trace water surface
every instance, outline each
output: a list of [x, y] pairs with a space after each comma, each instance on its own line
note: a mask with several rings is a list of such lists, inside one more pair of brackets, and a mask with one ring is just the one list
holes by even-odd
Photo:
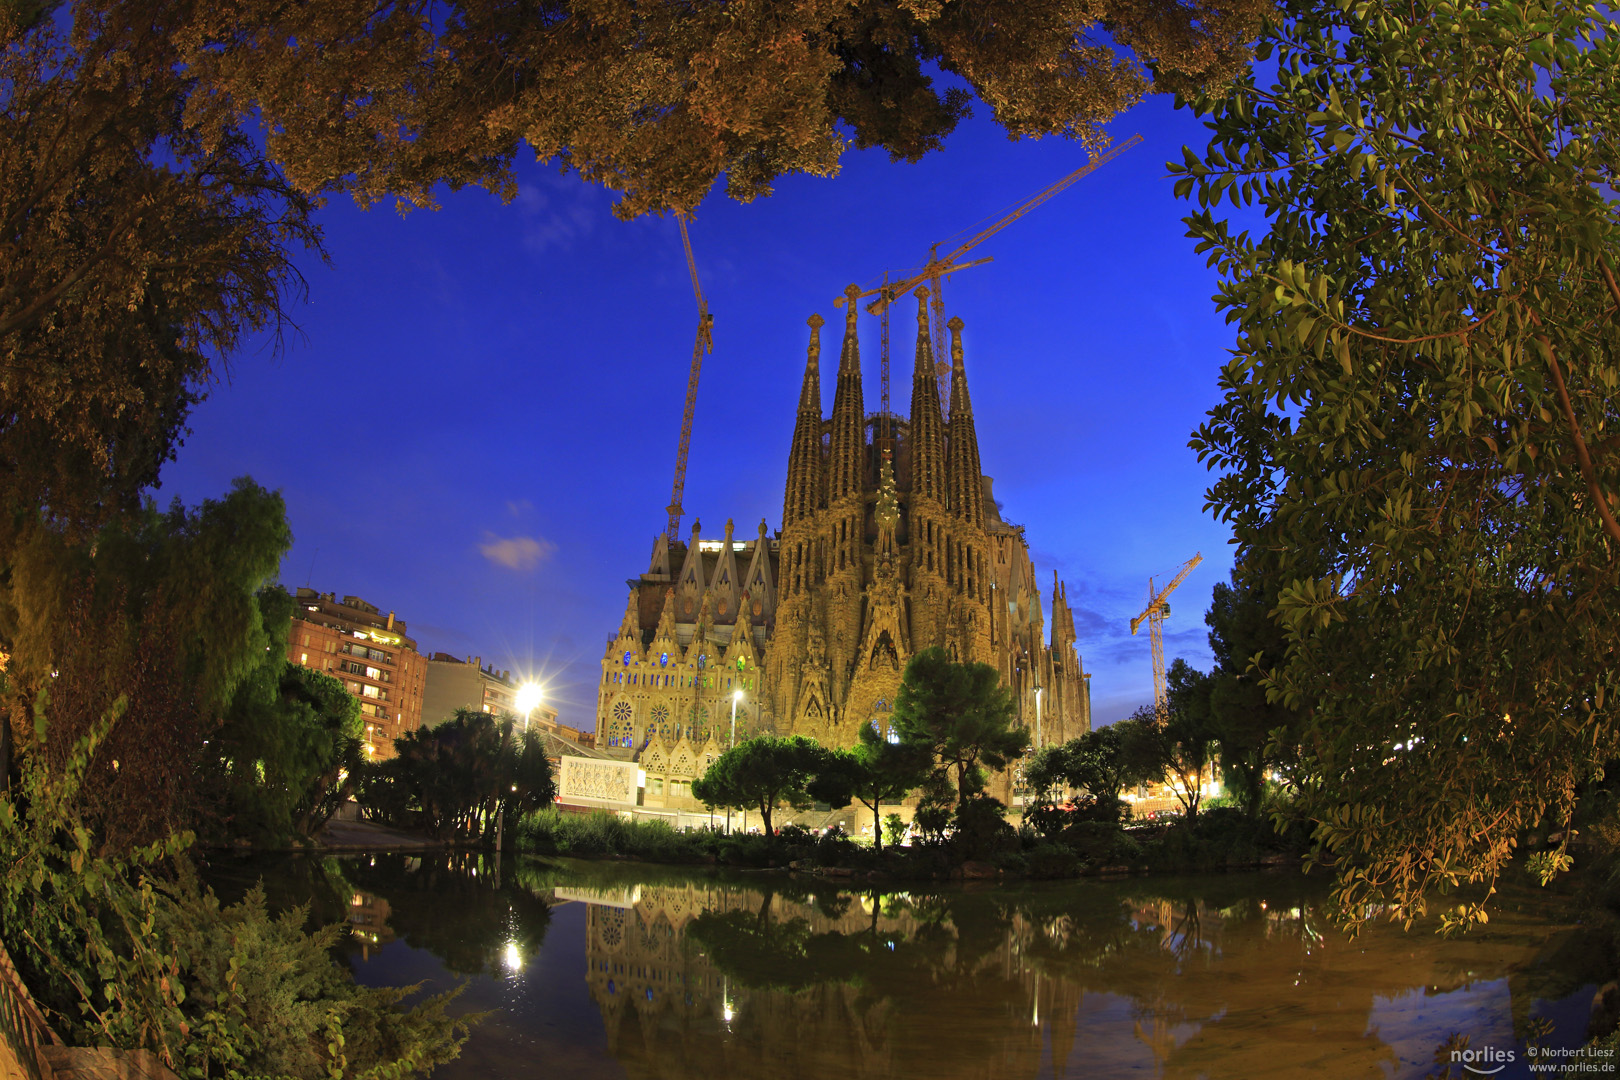
[[1456, 1040], [1515, 1054], [1499, 1077], [1527, 1076], [1527, 1044], [1578, 1046], [1597, 973], [1587, 965], [1598, 952], [1555, 900], [1539, 892], [1509, 892], [1486, 927], [1457, 940], [1382, 924], [1349, 941], [1327, 919], [1322, 884], [1290, 873], [862, 891], [786, 874], [688, 871], [628, 864], [438, 855], [343, 858], [217, 863], [210, 875], [227, 895], [263, 874], [274, 904], [312, 902], [317, 919], [347, 919], [355, 930], [347, 949], [356, 977], [369, 985], [421, 983], [431, 992], [465, 983], [464, 1007], [498, 1010], [435, 1080], [494, 1077], [599, 1078], [821, 1078], [1298, 1077], [1428, 1077]]

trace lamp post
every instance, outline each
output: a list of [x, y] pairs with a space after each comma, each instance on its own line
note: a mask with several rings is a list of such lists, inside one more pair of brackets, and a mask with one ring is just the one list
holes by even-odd
[[1042, 745], [1042, 697], [1043, 687], [1037, 686], [1034, 691], [1035, 695], [1036, 715], [1036, 736], [1035, 745], [1038, 750]]
[[[731, 727], [730, 746], [735, 747], [736, 721], [736, 712], [738, 704], [743, 696], [743, 692], [740, 688], [732, 693], [731, 714]], [[728, 805], [727, 812], [726, 830], [727, 836], [731, 835], [731, 809]]]

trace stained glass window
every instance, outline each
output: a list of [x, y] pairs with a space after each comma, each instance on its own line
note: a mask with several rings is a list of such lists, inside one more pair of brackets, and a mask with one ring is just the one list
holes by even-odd
[[667, 667], [669, 662], [669, 655], [667, 652], [660, 655], [660, 665]]
[[623, 664], [626, 666], [630, 666], [632, 653], [630, 651], [626, 651], [623, 655]]

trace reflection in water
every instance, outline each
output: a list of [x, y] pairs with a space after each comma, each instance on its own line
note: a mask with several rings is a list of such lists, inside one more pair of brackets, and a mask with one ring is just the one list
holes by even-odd
[[1576, 1044], [1593, 980], [1576, 958], [1594, 953], [1538, 896], [1504, 901], [1488, 926], [1458, 941], [1381, 925], [1347, 942], [1322, 915], [1319, 885], [1289, 876], [1235, 875], [1197, 879], [1067, 883], [979, 890], [940, 886], [886, 893], [842, 891], [783, 875], [702, 873], [640, 866], [523, 860], [502, 874], [477, 856], [330, 860], [267, 871], [293, 902], [314, 899], [317, 913], [342, 912], [355, 928], [352, 962], [364, 982], [425, 982], [431, 992], [470, 978], [466, 1006], [499, 1010], [436, 1080], [491, 1076], [851, 1078], [1224, 1077], [1425, 1077], [1434, 1069], [1434, 1051], [1453, 1035], [1506, 1050], [1540, 1028], [1551, 1045]]
[[[1210, 882], [1077, 885], [1015, 891], [861, 894], [814, 891], [781, 882], [746, 886], [712, 880], [644, 886], [635, 904], [592, 904], [586, 920], [587, 985], [604, 1018], [609, 1050], [631, 1077], [894, 1075], [1021, 1077], [1090, 1074], [1099, 1058], [1153, 1077], [1424, 1075], [1450, 1024], [1472, 1024], [1473, 1044], [1507, 1044], [1516, 1033], [1492, 1014], [1490, 998], [1507, 992], [1526, 1019], [1532, 1003], [1513, 991], [1554, 928], [1506, 910], [1490, 933], [1454, 943], [1383, 927], [1349, 943], [1326, 923], [1313, 896], [1298, 880], [1247, 877]], [[1384, 1031], [1375, 1018], [1382, 1005], [1416, 991], [1434, 1006], [1401, 1019], [1408, 1030]], [[1099, 1026], [1087, 1018], [1118, 1013], [1127, 1022]]]

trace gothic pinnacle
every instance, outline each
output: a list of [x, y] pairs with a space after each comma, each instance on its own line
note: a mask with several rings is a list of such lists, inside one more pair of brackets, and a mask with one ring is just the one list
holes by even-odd
[[818, 362], [821, 349], [819, 332], [825, 321], [819, 313], [815, 313], [806, 321], [811, 330], [808, 352], [810, 363], [814, 364]]

